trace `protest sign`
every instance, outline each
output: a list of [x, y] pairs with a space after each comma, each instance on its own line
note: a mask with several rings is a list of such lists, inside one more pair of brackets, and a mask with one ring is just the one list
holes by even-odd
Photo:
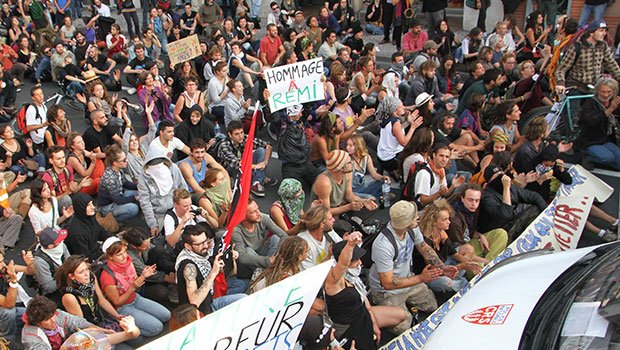
[[578, 164], [568, 169], [574, 181], [569, 185], [561, 185], [556, 198], [524, 231], [521, 235], [496, 258], [484, 267], [482, 274], [473, 278], [469, 284], [442, 305], [424, 321], [405, 332], [385, 345], [381, 349], [395, 350], [408, 349], [422, 349], [428, 338], [440, 324], [444, 316], [449, 312], [465, 293], [469, 291], [487, 271], [500, 262], [515, 255], [535, 250], [552, 248], [558, 250], [575, 249], [585, 225], [593, 201], [595, 197], [600, 201], [607, 200], [614, 189]]
[[299, 273], [269, 287], [265, 288], [205, 317], [154, 341], [140, 348], [140, 350], [190, 350], [194, 349], [207, 350], [262, 349], [293, 349], [295, 343], [313, 302], [331, 266], [329, 261]]
[[264, 76], [270, 93], [269, 102], [270, 110], [274, 112], [290, 106], [324, 99], [324, 87], [321, 81], [323, 70], [323, 61], [319, 58], [309, 60], [268, 69], [264, 70]]
[[198, 36], [195, 34], [173, 42], [167, 44], [166, 47], [170, 61], [172, 65], [193, 59], [194, 58], [201, 55], [200, 46]]

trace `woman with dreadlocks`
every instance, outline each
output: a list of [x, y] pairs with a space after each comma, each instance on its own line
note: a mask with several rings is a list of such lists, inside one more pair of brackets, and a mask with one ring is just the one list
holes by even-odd
[[386, 96], [379, 105], [376, 113], [376, 117], [380, 122], [381, 127], [377, 152], [377, 156], [383, 171], [388, 171], [395, 179], [399, 179], [398, 172], [398, 155], [409, 142], [417, 128], [422, 125], [423, 119], [417, 110], [413, 111], [407, 110], [404, 106], [401, 100], [393, 96]]
[[300, 237], [296, 236], [291, 236], [283, 240], [277, 253], [274, 262], [259, 274], [248, 289], [249, 293], [256, 292], [300, 272], [300, 268], [301, 262], [305, 260], [308, 255], [309, 249], [307, 241]]

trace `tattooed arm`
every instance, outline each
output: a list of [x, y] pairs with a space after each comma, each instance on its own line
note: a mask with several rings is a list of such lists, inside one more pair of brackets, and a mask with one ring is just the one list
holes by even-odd
[[195, 305], [201, 305], [209, 294], [215, 278], [214, 274], [210, 273], [208, 277], [204, 280], [202, 285], [198, 287], [196, 279], [198, 273], [197, 267], [193, 263], [189, 263], [184, 267], [183, 274], [186, 284], [186, 289], [189, 301], [191, 303]]
[[437, 254], [433, 248], [429, 246], [426, 242], [419, 243], [421, 244], [416, 244], [416, 248], [423, 257], [426, 262], [431, 265], [441, 269], [443, 272], [443, 274], [453, 279], [458, 271], [458, 270], [455, 266], [445, 265], [443, 261], [439, 258]]

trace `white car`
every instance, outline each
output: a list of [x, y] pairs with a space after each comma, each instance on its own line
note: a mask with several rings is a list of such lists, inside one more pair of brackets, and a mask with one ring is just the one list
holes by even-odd
[[504, 261], [494, 267], [447, 313], [438, 327], [430, 336], [425, 344], [424, 349], [521, 349], [525, 350], [544, 349], [620, 349], [620, 241], [607, 244], [563, 252], [536, 251], [515, 256]]

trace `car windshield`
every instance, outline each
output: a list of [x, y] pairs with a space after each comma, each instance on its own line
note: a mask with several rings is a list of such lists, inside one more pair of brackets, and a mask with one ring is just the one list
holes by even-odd
[[620, 247], [616, 246], [616, 249], [611, 250], [599, 260], [593, 262], [596, 266], [595, 270], [583, 271], [587, 273], [581, 278], [573, 294], [574, 298], [568, 307], [568, 312], [565, 312], [559, 338], [559, 349], [620, 349], [620, 269], [618, 265], [620, 261]]
[[592, 349], [620, 349], [620, 270], [618, 266], [620, 262], [620, 242], [599, 246], [568, 269], [550, 285], [533, 310], [523, 333], [519, 348], [520, 350], [543, 349], [581, 350]]

